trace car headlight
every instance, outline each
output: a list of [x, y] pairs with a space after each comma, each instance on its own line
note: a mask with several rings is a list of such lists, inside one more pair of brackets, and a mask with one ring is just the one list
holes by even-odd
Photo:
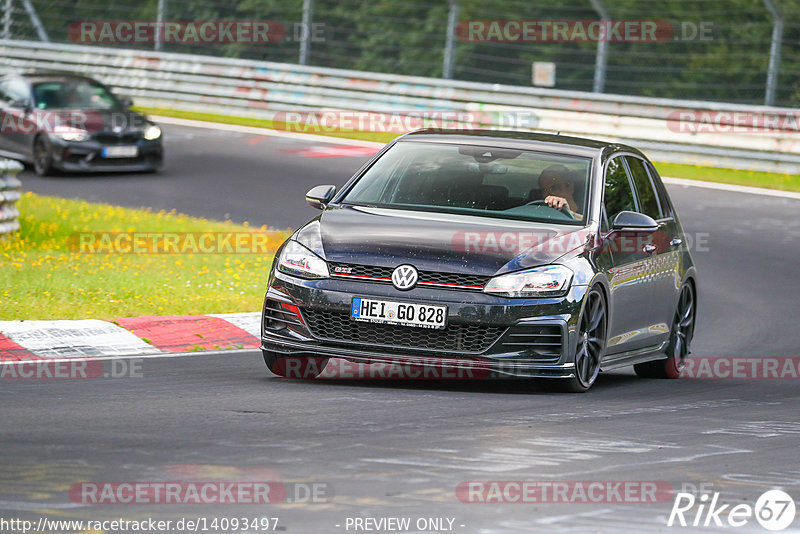
[[324, 260], [296, 241], [289, 241], [282, 251], [277, 268], [281, 272], [304, 278], [316, 279], [329, 277], [329, 272], [327, 264]]
[[143, 136], [145, 140], [153, 140], [157, 139], [162, 136], [162, 131], [158, 125], [150, 124], [144, 129]]
[[60, 132], [56, 130], [55, 135], [62, 139], [62, 140], [80, 142], [88, 140], [89, 136], [88, 132], [81, 130], [66, 130]]
[[559, 265], [551, 265], [503, 275], [492, 278], [484, 288], [483, 292], [513, 297], [546, 297], [561, 296], [567, 292], [573, 277], [573, 273], [569, 268]]

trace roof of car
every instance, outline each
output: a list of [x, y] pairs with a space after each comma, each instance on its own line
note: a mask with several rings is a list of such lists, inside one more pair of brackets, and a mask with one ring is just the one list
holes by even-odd
[[613, 142], [553, 134], [549, 134], [523, 131], [501, 130], [470, 130], [422, 129], [404, 135], [400, 140], [407, 140], [475, 145], [498, 146], [529, 149], [537, 148], [578, 155], [595, 155], [599, 152], [608, 153], [623, 151], [629, 151], [637, 154], [641, 154], [636, 148]]

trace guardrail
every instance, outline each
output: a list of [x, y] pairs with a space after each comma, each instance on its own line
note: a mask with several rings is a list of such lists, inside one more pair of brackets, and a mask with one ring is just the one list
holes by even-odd
[[[515, 128], [614, 140], [638, 146], [655, 160], [800, 174], [800, 139], [796, 123], [785, 119], [798, 116], [795, 109], [647, 98], [489, 84], [334, 69], [238, 59], [63, 44], [0, 40], [0, 67], [3, 71], [39, 69], [73, 71], [96, 77], [143, 106], [267, 119], [288, 111], [302, 112], [329, 109], [407, 114], [426, 110], [476, 112], [490, 112], [489, 116], [500, 117], [522, 111], [535, 113], [535, 121]], [[725, 133], [726, 124], [732, 131], [739, 117], [755, 117], [772, 128], [740, 126], [736, 134]]]
[[0, 235], [11, 233], [16, 231], [21, 227], [18, 218], [20, 214], [15, 204], [21, 197], [21, 182], [16, 178], [16, 174], [23, 169], [22, 165], [16, 161], [0, 158]]

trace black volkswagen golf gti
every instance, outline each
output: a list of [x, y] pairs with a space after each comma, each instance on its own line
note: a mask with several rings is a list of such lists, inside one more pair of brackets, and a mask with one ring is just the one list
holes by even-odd
[[270, 275], [262, 322], [262, 350], [267, 367], [278, 376], [306, 378], [318, 376], [331, 356], [354, 362], [433, 366], [439, 369], [485, 371], [488, 376], [536, 377], [540, 383], [575, 392], [588, 391], [601, 371], [632, 365], [640, 376], [674, 378], [681, 374], [693, 335], [697, 300], [696, 271], [678, 217], [655, 168], [639, 150], [623, 145], [565, 136], [514, 132], [422, 130], [401, 136], [382, 150], [337, 192], [334, 186], [314, 187], [305, 199], [323, 212], [292, 235], [278, 250]]

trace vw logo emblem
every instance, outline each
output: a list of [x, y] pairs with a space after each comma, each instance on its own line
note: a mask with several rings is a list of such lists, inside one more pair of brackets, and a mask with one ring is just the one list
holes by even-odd
[[395, 288], [399, 290], [410, 290], [415, 286], [418, 280], [418, 273], [415, 267], [411, 265], [400, 265], [392, 272], [392, 282]]

